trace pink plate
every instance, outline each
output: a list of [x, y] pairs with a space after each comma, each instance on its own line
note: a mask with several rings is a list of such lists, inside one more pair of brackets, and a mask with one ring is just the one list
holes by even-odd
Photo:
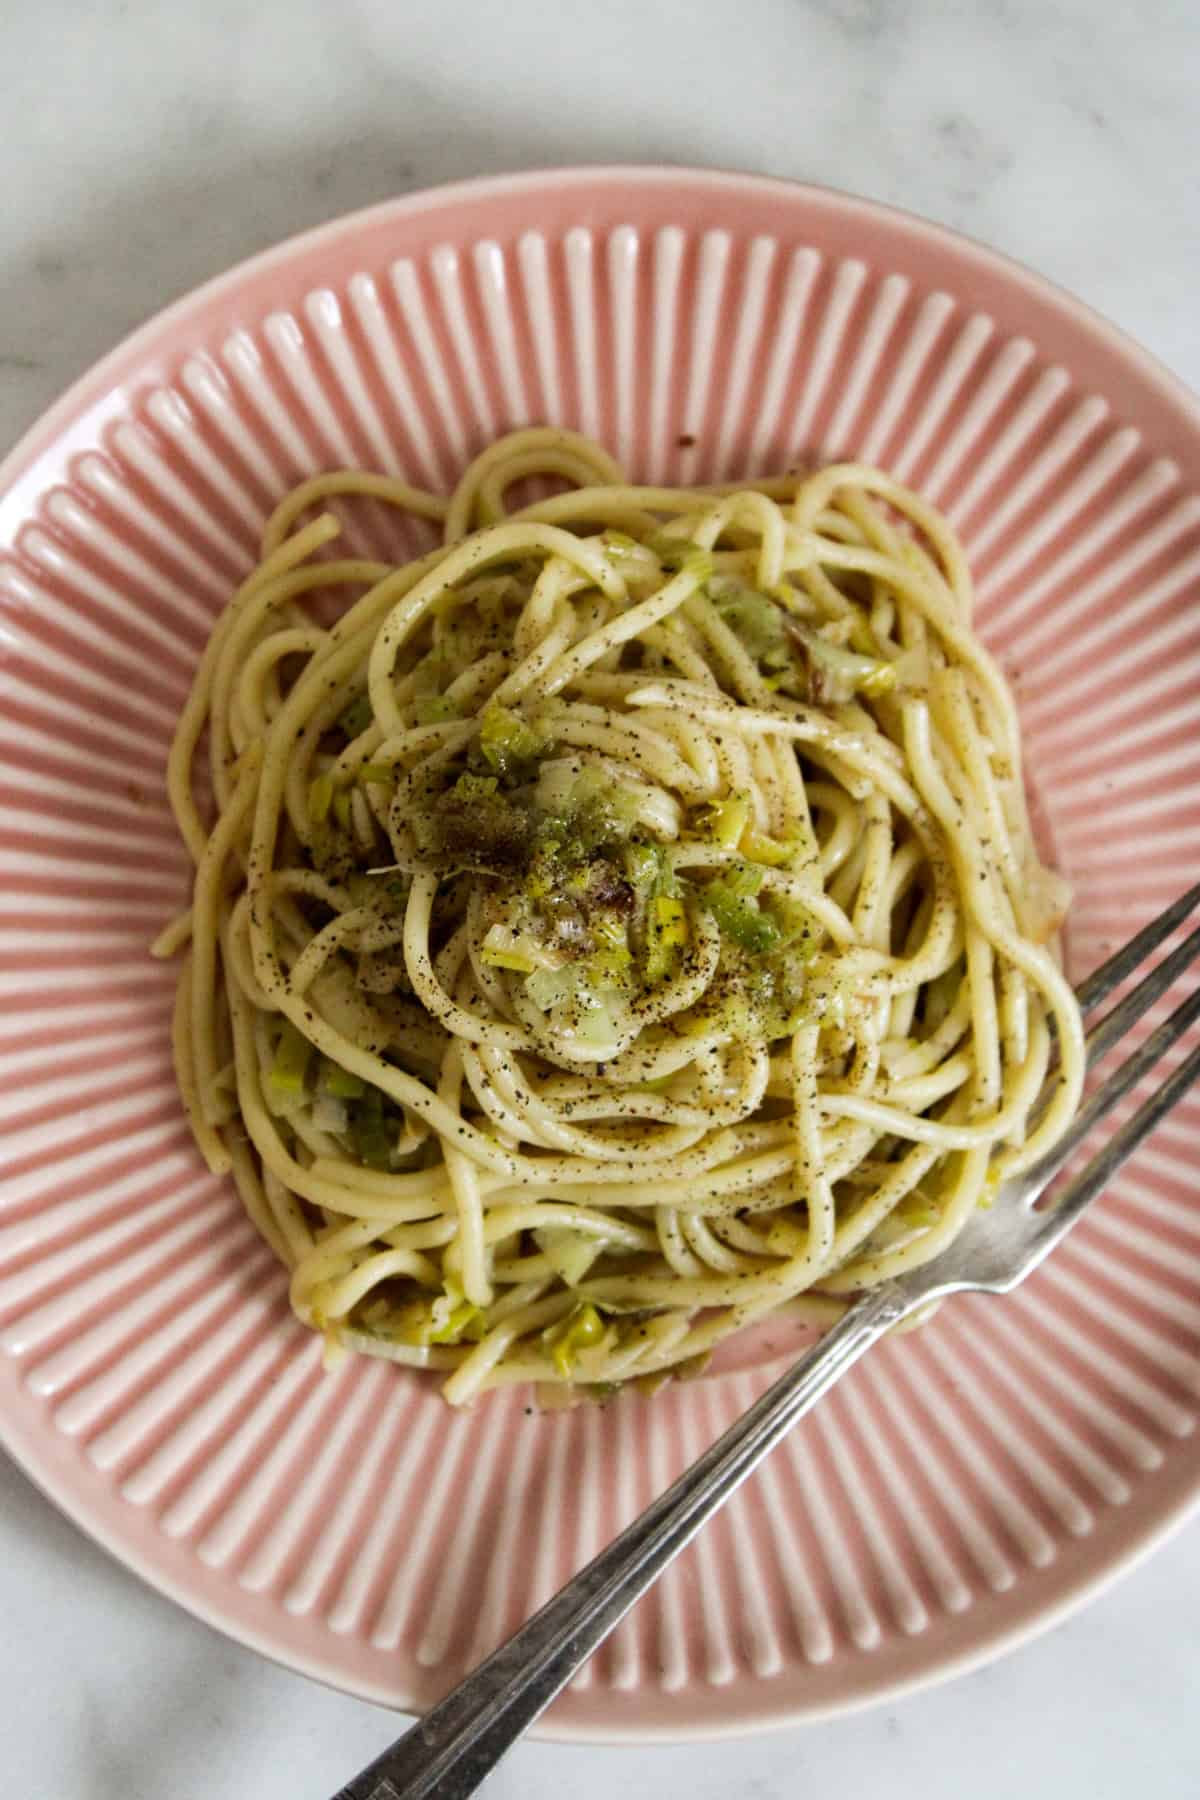
[[[250, 562], [264, 513], [302, 475], [357, 462], [446, 487], [465, 458], [510, 425], [561, 421], [603, 438], [642, 479], [702, 480], [781, 468], [803, 453], [861, 456], [895, 471], [950, 512], [978, 573], [982, 630], [1014, 675], [1046, 834], [1077, 891], [1068, 954], [1078, 976], [1194, 878], [1200, 855], [1200, 413], [1161, 368], [1072, 300], [998, 257], [914, 219], [838, 195], [746, 177], [672, 170], [588, 170], [489, 180], [388, 204], [301, 237], [216, 281], [139, 331], [52, 409], [0, 472], [0, 1433], [15, 1456], [69, 1514], [147, 1579], [232, 1635], [300, 1669], [378, 1701], [423, 1706], [530, 1611], [765, 1386], [781, 1341], [699, 1383], [567, 1414], [536, 1416], [507, 1391], [458, 1416], [420, 1378], [376, 1362], [323, 1374], [319, 1346], [290, 1319], [282, 1274], [190, 1144], [170, 1071], [166, 1028], [173, 973], [150, 963], [145, 946], [186, 889], [162, 780], [168, 739], [213, 614]], [[1150, 1544], [1197, 1497], [1200, 1376], [1200, 1100], [1180, 1109], [1046, 1270], [1009, 1300], [962, 1300], [872, 1356], [768, 1462], [552, 1709], [550, 1732], [595, 1738], [703, 1735], [831, 1712], [946, 1673], [1043, 1625]]]

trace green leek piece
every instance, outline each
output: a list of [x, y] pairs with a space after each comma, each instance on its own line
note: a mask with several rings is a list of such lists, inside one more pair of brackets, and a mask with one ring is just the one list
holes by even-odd
[[751, 864], [743, 862], [730, 865], [721, 878], [724, 886], [730, 893], [740, 898], [754, 898], [762, 888], [763, 877], [761, 869]]
[[607, 529], [602, 534], [602, 543], [608, 552], [619, 557], [627, 557], [637, 553], [641, 547], [637, 539], [616, 529]]
[[[480, 1316], [480, 1308], [464, 1300], [451, 1308], [443, 1323], [431, 1325], [427, 1341], [431, 1344], [445, 1345], [460, 1341], [466, 1331]], [[438, 1309], [436, 1301], [433, 1310]]]
[[519, 714], [493, 700], [483, 711], [480, 727], [480, 747], [489, 765], [501, 778], [513, 774], [520, 766], [537, 760], [547, 748], [545, 738]]
[[653, 984], [661, 982], [673, 967], [677, 951], [688, 941], [688, 927], [686, 909], [682, 899], [669, 895], [654, 895], [650, 901], [646, 921], [646, 945], [645, 972], [647, 982]]
[[622, 858], [623, 871], [638, 895], [644, 898], [652, 892], [660, 871], [661, 859], [656, 846], [643, 843], [633, 843], [626, 846]]
[[366, 731], [373, 722], [374, 716], [369, 696], [365, 691], [350, 702], [339, 716], [337, 723], [339, 728], [349, 740], [353, 740]]
[[316, 825], [322, 824], [328, 816], [334, 797], [334, 784], [331, 776], [326, 773], [317, 777], [310, 783], [308, 797], [308, 814], [310, 822]]
[[485, 965], [524, 974], [531, 974], [539, 965], [537, 959], [522, 948], [519, 938], [500, 924], [496, 924], [486, 933], [481, 948], [481, 960]]
[[606, 1327], [597, 1309], [588, 1302], [578, 1307], [563, 1321], [543, 1332], [543, 1340], [560, 1375], [568, 1380], [579, 1351], [599, 1342], [604, 1335]]
[[445, 695], [426, 695], [415, 698], [414, 709], [416, 722], [422, 726], [457, 719], [460, 715], [453, 701]]
[[783, 612], [777, 603], [758, 591], [735, 582], [718, 580], [710, 584], [708, 596], [721, 617], [755, 660], [772, 669], [783, 668], [790, 661]]
[[704, 809], [701, 822], [706, 830], [720, 847], [727, 849], [737, 849], [752, 817], [749, 798], [739, 793], [719, 802], [712, 803]]
[[646, 540], [646, 548], [650, 549], [665, 568], [677, 571], [684, 570], [696, 576], [699, 582], [705, 582], [712, 577], [715, 565], [711, 552], [696, 544], [689, 538], [683, 538], [664, 533], [657, 534]]
[[626, 963], [628, 959], [628, 946], [626, 926], [622, 918], [613, 912], [597, 911], [590, 921], [590, 932], [598, 950], [605, 957], [614, 957], [618, 963]]
[[458, 777], [451, 792], [454, 799], [470, 802], [492, 799], [498, 794], [498, 782], [496, 776], [479, 776], [469, 772], [465, 772]]
[[389, 1310], [377, 1329], [379, 1333], [418, 1346], [454, 1344], [465, 1339], [477, 1341], [482, 1335], [482, 1315], [479, 1309], [454, 1292], [448, 1291], [431, 1300], [413, 1300], [393, 1311]]
[[809, 658], [812, 678], [813, 698], [818, 702], [836, 703], [849, 700], [857, 691], [875, 699], [891, 691], [897, 684], [896, 672], [891, 663], [862, 655], [830, 641], [816, 632], [794, 620], [788, 620], [788, 631], [803, 647]]
[[269, 1077], [271, 1087], [277, 1096], [301, 1096], [305, 1091], [307, 1068], [315, 1047], [290, 1020], [284, 1020]]
[[588, 983], [579, 990], [580, 1016], [574, 1022], [577, 1039], [593, 1050], [598, 1060], [608, 1060], [615, 1052], [618, 1035], [621, 995], [610, 987], [596, 987]]
[[765, 954], [777, 946], [781, 936], [780, 928], [771, 916], [761, 910], [755, 897], [762, 880], [762, 872], [747, 863], [732, 868], [725, 874], [708, 882], [701, 891], [701, 900], [716, 921], [723, 935], [740, 948], [753, 955]]
[[754, 831], [747, 831], [740, 840], [741, 852], [753, 863], [775, 868], [788, 867], [793, 863], [799, 847], [794, 841], [781, 841]]
[[901, 1200], [894, 1211], [893, 1216], [898, 1218], [909, 1227], [926, 1229], [938, 1223], [942, 1216], [942, 1210], [933, 1199], [923, 1193], [920, 1188], [916, 1188]]
[[585, 1276], [602, 1249], [601, 1242], [593, 1236], [569, 1227], [552, 1226], [534, 1229], [533, 1235], [539, 1249], [562, 1280], [569, 1286], [575, 1287]]
[[653, 899], [651, 914], [663, 940], [670, 946], [676, 947], [686, 943], [688, 935], [686, 913], [683, 901], [673, 896], [659, 895]]
[[815, 924], [812, 915], [802, 903], [780, 896], [772, 896], [772, 917], [779, 928], [780, 936], [776, 948], [781, 953], [786, 953], [785, 965], [790, 974], [797, 975], [816, 956], [822, 932]]
[[580, 774], [579, 766], [569, 759], [551, 758], [544, 762], [539, 769], [534, 795], [535, 804], [544, 812], [564, 820], [573, 809], [575, 786]]
[[618, 1033], [619, 1016], [623, 1005], [621, 993], [609, 978], [611, 974], [602, 951], [585, 962], [568, 963], [557, 969], [536, 968], [524, 981], [525, 992], [541, 1012], [549, 1014], [558, 1009], [565, 1009], [572, 1030], [581, 1042], [611, 1054], [611, 1046]]
[[622, 981], [631, 967], [632, 959], [625, 920], [617, 913], [598, 910], [590, 918], [589, 927], [595, 947], [585, 961], [589, 976], [594, 982]]
[[350, 1115], [350, 1136], [352, 1148], [359, 1161], [366, 1166], [380, 1170], [390, 1170], [393, 1142], [384, 1114], [384, 1096], [378, 1088], [368, 1087], [365, 1093], [352, 1107]]
[[673, 870], [668, 853], [664, 847], [656, 844], [634, 843], [626, 846], [622, 854], [622, 866], [625, 877], [633, 886], [638, 897], [644, 900], [661, 895], [679, 897], [682, 891], [680, 881]]
[[327, 1092], [338, 1099], [355, 1100], [362, 1098], [366, 1091], [366, 1083], [362, 1078], [343, 1068], [328, 1058], [324, 1058], [320, 1081]]

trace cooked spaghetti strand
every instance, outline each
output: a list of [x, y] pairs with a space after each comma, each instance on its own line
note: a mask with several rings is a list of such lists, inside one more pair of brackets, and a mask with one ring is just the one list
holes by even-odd
[[[1083, 1067], [1079, 1010], [1048, 945], [1065, 908], [1065, 886], [1039, 865], [1028, 831], [1016, 713], [1002, 676], [973, 630], [969, 569], [947, 521], [888, 476], [860, 465], [706, 491], [629, 486], [604, 450], [573, 434], [539, 427], [502, 438], [468, 467], [449, 501], [380, 475], [341, 470], [312, 478], [279, 504], [263, 532], [262, 559], [215, 624], [170, 752], [170, 800], [196, 868], [189, 909], [159, 935], [156, 954], [184, 952], [172, 1038], [186, 1114], [211, 1169], [232, 1174], [256, 1228], [290, 1271], [292, 1305], [303, 1322], [350, 1349], [444, 1372], [453, 1404], [517, 1380], [591, 1387], [678, 1371], [780, 1307], [826, 1323], [853, 1293], [939, 1254], [1003, 1175], [1046, 1150], [1077, 1106]], [[329, 557], [340, 526], [329, 503], [404, 510], [444, 541], [412, 564]], [[568, 484], [569, 492], [517, 505], [530, 477]], [[1055, 1046], [1057, 1085], [1038, 1107]]]

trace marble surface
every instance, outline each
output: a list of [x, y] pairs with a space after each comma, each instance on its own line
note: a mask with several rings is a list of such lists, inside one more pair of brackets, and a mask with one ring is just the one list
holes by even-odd
[[[5, 13], [5, 204], [0, 220], [0, 437], [7, 443], [112, 341], [198, 280], [292, 231], [378, 198], [473, 173], [567, 162], [638, 160], [739, 166], [828, 183], [903, 205], [984, 239], [1071, 287], [1200, 387], [1200, 218], [1195, 171], [1200, 154], [1200, 15], [1188, 0], [890, 0], [739, 0], [737, 7], [629, 0], [548, 9], [532, 0], [485, 9], [464, 0], [241, 1], [64, 0]], [[1193, 1719], [1200, 1674], [1200, 1530], [1193, 1524], [1086, 1611], [989, 1669], [862, 1715], [741, 1743], [645, 1750], [523, 1745], [490, 1782], [494, 1800], [651, 1800], [678, 1795], [775, 1800], [811, 1792], [997, 1800], [1024, 1791], [1069, 1800], [1200, 1793], [1200, 1740]], [[321, 1800], [394, 1734], [396, 1719], [270, 1666], [192, 1621], [107, 1560], [0, 1458], [0, 1547], [5, 1613], [0, 1652], [5, 1791], [33, 1800]]]

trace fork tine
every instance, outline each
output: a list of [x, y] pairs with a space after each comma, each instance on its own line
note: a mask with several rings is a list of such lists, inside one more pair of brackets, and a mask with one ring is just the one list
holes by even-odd
[[1163, 1084], [1148, 1098], [1069, 1184], [1054, 1205], [1039, 1216], [1035, 1256], [1024, 1265], [1026, 1272], [1058, 1243], [1090, 1203], [1103, 1191], [1117, 1171], [1142, 1141], [1174, 1107], [1200, 1076], [1200, 1044], [1197, 1044]]
[[1086, 1058], [1089, 1068], [1141, 1018], [1174, 981], [1200, 954], [1200, 927], [1198, 927], [1162, 961], [1088, 1032], [1086, 1040]]
[[1154, 1065], [1200, 1015], [1200, 988], [1196, 988], [1172, 1012], [1087, 1100], [1064, 1135], [1042, 1159], [1016, 1178], [1028, 1198], [1038, 1195], [1068, 1160], [1096, 1123], [1110, 1112], [1120, 1100]]
[[1086, 1012], [1097, 1005], [1137, 968], [1147, 955], [1161, 944], [1200, 902], [1200, 882], [1169, 906], [1082, 982], [1076, 991], [1081, 1008]]

